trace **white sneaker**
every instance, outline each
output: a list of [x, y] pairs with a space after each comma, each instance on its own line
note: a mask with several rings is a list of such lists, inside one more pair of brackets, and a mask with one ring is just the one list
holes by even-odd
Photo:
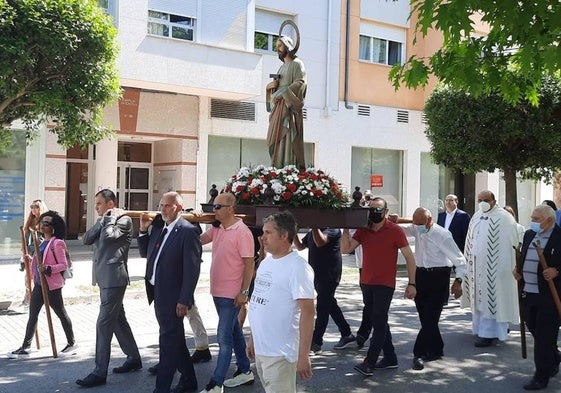
[[7, 356], [10, 360], [11, 359], [28, 358], [30, 355], [30, 348], [27, 348], [21, 347], [16, 350], [8, 353]]
[[238, 369], [233, 375], [233, 377], [224, 381], [224, 386], [229, 388], [234, 387], [245, 385], [249, 385], [253, 384], [255, 380], [254, 375], [250, 369], [247, 373], [240, 372], [242, 371]]
[[214, 383], [212, 380], [209, 384], [207, 384], [206, 388], [199, 393], [223, 393], [223, 386], [219, 386]]
[[72, 344], [73, 345], [67, 344], [60, 352], [60, 354], [71, 355], [69, 354], [74, 354], [78, 346], [76, 343]]

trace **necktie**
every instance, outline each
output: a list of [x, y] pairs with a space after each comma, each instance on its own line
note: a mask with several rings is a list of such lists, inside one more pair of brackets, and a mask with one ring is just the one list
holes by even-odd
[[159, 249], [168, 230], [167, 228], [164, 228], [160, 234], [154, 247], [147, 264], [146, 279], [150, 280], [153, 274], [154, 270], [154, 264], [159, 251]]

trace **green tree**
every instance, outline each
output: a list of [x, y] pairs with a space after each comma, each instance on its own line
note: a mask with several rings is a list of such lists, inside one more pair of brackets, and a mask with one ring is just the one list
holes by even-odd
[[[33, 137], [41, 123], [53, 118], [55, 126], [49, 130], [58, 135], [58, 142], [65, 147], [93, 144], [110, 135], [111, 131], [101, 125], [102, 109], [117, 98], [120, 93], [116, 59], [118, 52], [116, 41], [116, 30], [108, 16], [103, 13], [94, 0], [0, 0], [0, 130], [5, 136], [11, 123], [19, 118], [25, 125], [28, 139]], [[6, 139], [0, 136], [0, 144]]]
[[466, 91], [445, 87], [436, 88], [425, 104], [425, 113], [428, 125], [425, 132], [432, 146], [431, 151], [433, 159], [436, 163], [467, 173], [502, 170], [504, 175], [506, 196], [506, 203], [517, 211], [516, 178], [551, 181], [555, 172], [561, 171], [561, 161], [559, 157], [561, 150], [561, 84], [556, 78], [543, 78], [538, 91], [539, 106], [532, 105], [528, 100], [522, 100], [515, 106], [505, 101], [498, 92], [475, 97]]
[[[426, 59], [412, 55], [404, 65], [395, 64], [390, 73], [390, 77], [396, 89], [404, 83], [409, 89], [427, 85], [429, 75], [434, 74], [442, 83], [465, 90], [477, 96], [486, 93], [499, 93], [507, 102], [515, 103], [524, 98], [536, 105], [542, 73], [554, 73], [561, 69], [561, 48], [558, 43], [561, 32], [561, 2], [555, 1], [503, 0], [499, 1], [479, 0], [454, 1], [446, 0], [412, 0], [412, 15], [417, 15], [418, 19], [415, 28], [415, 34], [425, 37], [431, 29], [441, 32], [444, 40], [442, 48]], [[489, 28], [489, 34], [483, 37], [475, 35], [474, 15], [479, 15]]]

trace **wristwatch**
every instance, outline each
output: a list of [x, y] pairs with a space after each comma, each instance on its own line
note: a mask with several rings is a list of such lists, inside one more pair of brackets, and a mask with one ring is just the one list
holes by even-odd
[[249, 296], [249, 290], [241, 290], [240, 293], [241, 294], [247, 297]]

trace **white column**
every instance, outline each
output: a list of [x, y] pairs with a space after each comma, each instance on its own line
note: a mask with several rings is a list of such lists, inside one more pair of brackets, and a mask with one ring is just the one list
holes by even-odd
[[31, 144], [26, 147], [25, 187], [25, 210], [27, 210], [27, 206], [34, 200], [38, 199], [45, 200], [45, 171], [46, 149], [46, 135], [47, 131], [45, 127], [39, 132], [37, 137]]
[[97, 218], [97, 214], [94, 208], [95, 204], [95, 195], [99, 190], [107, 188], [113, 190], [116, 194], [117, 178], [117, 159], [118, 141], [115, 139], [106, 139], [99, 142], [95, 147], [95, 158], [89, 172], [89, 182], [93, 187], [93, 192], [88, 194], [87, 202], [88, 206], [87, 223], [87, 228], [92, 226]]

